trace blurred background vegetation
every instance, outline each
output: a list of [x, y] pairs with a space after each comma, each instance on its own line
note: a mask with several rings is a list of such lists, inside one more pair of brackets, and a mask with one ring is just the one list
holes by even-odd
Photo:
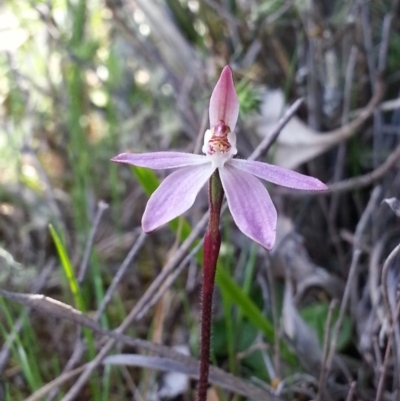
[[[112, 164], [108, 159], [123, 151], [180, 150], [199, 153], [208, 121], [208, 101], [221, 69], [227, 64], [232, 67], [241, 104], [238, 136], [240, 157], [248, 157], [277, 122], [286, 105], [303, 96], [305, 100], [292, 123], [262, 159], [311, 174], [339, 188], [326, 198], [293, 194], [269, 186], [280, 213], [277, 247], [269, 255], [239, 233], [227, 213], [224, 217], [224, 233], [215, 299], [212, 363], [284, 399], [375, 400], [389, 331], [379, 285], [382, 264], [400, 237], [396, 213], [380, 204], [383, 199], [398, 197], [400, 177], [397, 165], [399, 136], [400, 32], [398, 1], [332, 0], [4, 0], [0, 6], [0, 288], [25, 293], [41, 293], [62, 301], [98, 320], [106, 330], [119, 326], [207, 209], [206, 190], [186, 216], [147, 237], [141, 236], [140, 219], [148, 196], [166, 174]], [[90, 332], [78, 330], [75, 324], [39, 313], [0, 297], [0, 400], [23, 400], [57, 378], [93, 359], [104, 343]], [[135, 320], [126, 333], [172, 347], [179, 346], [196, 358], [198, 350], [198, 293], [201, 281], [200, 254], [193, 253], [182, 272], [149, 313]], [[99, 367], [75, 398], [81, 400], [192, 400], [195, 382], [186, 382], [179, 388], [179, 379], [124, 365]], [[335, 362], [325, 380], [320, 374], [326, 364], [327, 335], [340, 315], [337, 304], [347, 306], [337, 337]], [[384, 400], [399, 398], [399, 355], [387, 360]], [[29, 400], [64, 399], [78, 374], [44, 395]], [[251, 399], [212, 386], [209, 400]], [[105, 305], [105, 293], [133, 248], [133, 254]], [[363, 254], [350, 284], [348, 280], [356, 248]], [[391, 273], [389, 294], [396, 292], [400, 272]], [[346, 282], [353, 289], [350, 299], [343, 298]], [[116, 353], [135, 351], [127, 347], [117, 346]], [[362, 215], [368, 219], [357, 232]], [[372, 186], [380, 193], [371, 198]], [[395, 340], [400, 348], [398, 326]]]

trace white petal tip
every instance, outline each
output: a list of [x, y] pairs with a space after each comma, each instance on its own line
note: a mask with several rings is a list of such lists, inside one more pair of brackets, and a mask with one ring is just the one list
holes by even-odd
[[275, 241], [271, 242], [270, 244], [266, 244], [265, 243], [264, 248], [269, 251], [272, 250], [272, 249], [274, 246]]
[[110, 159], [110, 161], [115, 162], [122, 162], [120, 161], [124, 160], [124, 153], [117, 155]]
[[158, 226], [153, 226], [147, 222], [143, 222], [142, 220], [142, 229], [144, 233], [148, 234], [152, 232], [158, 228], [160, 227]]
[[165, 223], [156, 218], [153, 214], [148, 213], [147, 206], [143, 214], [141, 223], [142, 227], [142, 230], [147, 234], [148, 234], [154, 231], [160, 227]]
[[316, 183], [314, 188], [311, 188], [311, 190], [320, 191], [328, 191], [329, 189], [329, 187], [320, 181], [316, 179], [315, 178]]
[[268, 240], [264, 239], [261, 241], [255, 241], [258, 243], [264, 248], [269, 251], [274, 247], [276, 237], [275, 236], [275, 230], [273, 233], [269, 233], [272, 234], [271, 236], [271, 238], [273, 234], [273, 236], [273, 237]]

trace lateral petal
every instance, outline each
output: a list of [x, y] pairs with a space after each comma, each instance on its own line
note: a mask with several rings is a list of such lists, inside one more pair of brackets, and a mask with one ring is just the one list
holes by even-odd
[[231, 131], [234, 131], [239, 113], [239, 102], [234, 85], [231, 68], [229, 66], [225, 66], [215, 87], [211, 95], [209, 109], [210, 127], [212, 127], [220, 120], [224, 121]]
[[110, 160], [119, 163], [124, 163], [136, 166], [154, 169], [165, 169], [199, 165], [208, 163], [207, 158], [203, 155], [198, 155], [189, 153], [177, 152], [153, 152], [149, 153], [122, 153]]
[[215, 170], [210, 163], [197, 166], [191, 166], [177, 170], [171, 174], [165, 179], [151, 196], [146, 206], [142, 219], [142, 227], [145, 232], [149, 232], [165, 224], [186, 211], [192, 206], [198, 193], [210, 177]]
[[271, 249], [275, 242], [277, 218], [277, 212], [267, 191], [263, 184], [256, 178], [252, 175], [244, 171], [238, 169], [227, 163], [224, 168], [220, 169], [220, 175], [230, 211], [237, 226], [244, 234], [267, 249]]
[[230, 165], [236, 168], [275, 184], [294, 189], [304, 190], [319, 191], [328, 190], [329, 188], [319, 180], [313, 177], [307, 176], [294, 171], [277, 166], [262, 162], [238, 159], [231, 159], [229, 162]]

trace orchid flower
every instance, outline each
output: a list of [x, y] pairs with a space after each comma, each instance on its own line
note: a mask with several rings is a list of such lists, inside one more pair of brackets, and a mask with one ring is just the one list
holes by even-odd
[[210, 98], [209, 110], [210, 128], [205, 132], [202, 150], [204, 155], [177, 152], [123, 153], [110, 160], [153, 169], [179, 169], [167, 177], [149, 199], [142, 218], [142, 227], [145, 232], [150, 232], [161, 226], [187, 211], [193, 204], [199, 192], [217, 169], [218, 171], [230, 211], [237, 226], [245, 235], [267, 249], [271, 249], [274, 243], [277, 220], [277, 212], [265, 187], [259, 180], [259, 178], [275, 184], [295, 189], [318, 191], [328, 189], [323, 183], [315, 178], [263, 162], [239, 159], [234, 157], [237, 153], [235, 128], [239, 112], [239, 104], [230, 67], [225, 66]]
[[203, 155], [175, 152], [160, 152], [136, 154], [123, 153], [115, 157], [112, 161], [155, 169], [179, 168], [169, 175], [151, 196], [148, 202], [142, 218], [142, 227], [145, 232], [150, 232], [185, 212], [192, 206], [198, 193], [208, 180], [209, 186], [209, 225], [204, 237], [203, 252], [203, 276], [201, 306], [201, 330], [199, 378], [197, 392], [197, 401], [206, 401], [209, 366], [213, 292], [217, 262], [221, 243], [220, 222], [221, 207], [224, 194], [235, 223], [244, 234], [267, 249], [271, 249], [274, 243], [277, 220], [277, 212], [266, 189], [258, 178], [284, 186], [304, 190], [324, 190], [328, 188], [317, 179], [275, 166], [257, 161], [242, 160], [234, 157], [237, 153], [235, 128], [239, 112], [239, 103], [234, 86], [231, 69], [225, 66], [212, 94], [209, 108], [210, 128], [204, 133]]

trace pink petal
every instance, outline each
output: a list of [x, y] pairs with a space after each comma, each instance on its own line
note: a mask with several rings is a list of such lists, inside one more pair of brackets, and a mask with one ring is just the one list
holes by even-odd
[[238, 118], [239, 110], [239, 103], [235, 89], [232, 75], [232, 71], [229, 66], [225, 66], [211, 96], [209, 109], [210, 127], [212, 127], [220, 120], [224, 121], [226, 125], [228, 125], [231, 131], [233, 132]]
[[198, 165], [208, 163], [208, 161], [206, 157], [202, 155], [197, 155], [189, 153], [175, 152], [154, 152], [150, 153], [123, 153], [111, 159], [112, 162], [125, 163], [136, 166], [154, 169], [164, 169], [175, 168]]
[[313, 177], [308, 176], [280, 167], [262, 162], [237, 159], [232, 159], [228, 163], [236, 168], [256, 176], [260, 178], [275, 184], [294, 189], [318, 191], [328, 190], [328, 187], [319, 180]]
[[172, 173], [165, 179], [151, 196], [148, 202], [142, 218], [142, 227], [145, 232], [149, 232], [165, 224], [186, 211], [192, 206], [198, 193], [210, 177], [215, 170], [209, 162], [208, 164], [197, 166], [192, 166], [180, 169]]
[[250, 238], [267, 249], [271, 249], [275, 241], [275, 233], [277, 221], [277, 212], [267, 191], [260, 181], [249, 173], [239, 170], [228, 164], [223, 168], [219, 170], [222, 183], [227, 199], [229, 208], [236, 224], [241, 231]]

